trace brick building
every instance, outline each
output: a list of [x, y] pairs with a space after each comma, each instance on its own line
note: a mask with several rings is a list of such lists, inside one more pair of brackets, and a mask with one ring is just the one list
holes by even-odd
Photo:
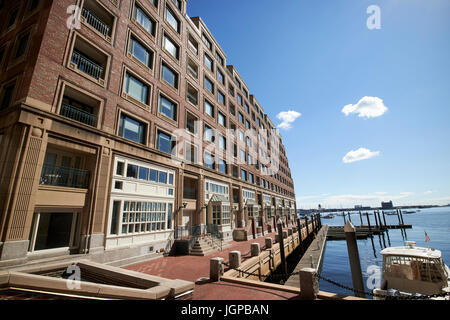
[[226, 64], [226, 55], [200, 18], [191, 18], [186, 15], [186, 0], [32, 0], [0, 1], [0, 265], [17, 264], [36, 259], [74, 254], [90, 254], [105, 262], [149, 257], [169, 249], [176, 239], [185, 239], [198, 234], [210, 233], [227, 241], [241, 231], [247, 238], [253, 234], [252, 222], [265, 229], [279, 216], [294, 218], [296, 210], [294, 187], [282, 138], [235, 68]]

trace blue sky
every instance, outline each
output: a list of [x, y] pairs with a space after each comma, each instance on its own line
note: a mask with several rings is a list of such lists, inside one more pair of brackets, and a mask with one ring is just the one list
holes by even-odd
[[[316, 207], [319, 203], [326, 207], [346, 207], [360, 204], [378, 206], [382, 200], [393, 200], [394, 205], [419, 204], [450, 204], [450, 1], [446, 0], [281, 0], [189, 0], [187, 10], [190, 17], [201, 16], [227, 55], [227, 63], [235, 66], [268, 115], [277, 125], [277, 113], [292, 110], [302, 114], [289, 129], [280, 130], [286, 147], [294, 181], [298, 208]], [[388, 110], [378, 116], [369, 118], [342, 112], [344, 106], [355, 105], [365, 97], [379, 98], [382, 103], [368, 105], [376, 109], [384, 106]], [[366, 12], [370, 5], [379, 5], [381, 16], [381, 29], [369, 31], [366, 22], [371, 15]], [[350, 152], [362, 148], [369, 150], [375, 156], [346, 164], [342, 159]]]

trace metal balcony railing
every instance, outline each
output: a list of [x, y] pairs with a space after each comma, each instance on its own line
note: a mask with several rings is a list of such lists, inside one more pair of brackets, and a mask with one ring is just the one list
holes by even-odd
[[106, 37], [112, 36], [111, 35], [111, 27], [99, 18], [92, 12], [88, 9], [83, 7], [82, 11], [82, 15], [86, 20], [86, 22]]
[[95, 127], [97, 126], [97, 116], [89, 113], [73, 106], [62, 102], [60, 114], [66, 117], [85, 124]]
[[72, 58], [72, 62], [76, 65], [79, 70], [98, 80], [99, 79], [103, 76], [103, 74], [104, 68], [99, 65], [88, 58], [79, 52], [75, 50], [73, 52]]
[[90, 173], [89, 171], [83, 170], [44, 164], [42, 170], [40, 181], [40, 185], [45, 185], [65, 187], [86, 189], [89, 187]]
[[192, 66], [188, 64], [187, 68], [190, 75], [197, 79], [198, 77], [198, 71], [195, 70]]
[[199, 104], [198, 103], [198, 101], [197, 96], [192, 94], [193, 93], [187, 92], [187, 97], [190, 102], [195, 105]]

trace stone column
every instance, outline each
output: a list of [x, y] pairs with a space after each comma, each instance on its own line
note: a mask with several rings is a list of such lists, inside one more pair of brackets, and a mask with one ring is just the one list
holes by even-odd
[[2, 188], [1, 203], [3, 214], [1, 225], [2, 226], [0, 242], [4, 242], [0, 245], [0, 260], [8, 260], [12, 259], [25, 258], [28, 250], [29, 241], [28, 238], [30, 231], [33, 217], [37, 191], [47, 146], [48, 135], [44, 128], [38, 127], [26, 126], [19, 124], [13, 127], [7, 136], [10, 141], [5, 161], [4, 171], [2, 175]]

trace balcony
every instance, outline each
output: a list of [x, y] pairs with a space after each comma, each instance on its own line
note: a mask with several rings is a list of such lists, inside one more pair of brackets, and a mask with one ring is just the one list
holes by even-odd
[[85, 189], [89, 188], [90, 172], [85, 170], [69, 168], [60, 166], [48, 165], [44, 164], [42, 170], [40, 181], [40, 185], [54, 186], [63, 187]]
[[97, 116], [93, 114], [89, 113], [71, 105], [63, 102], [61, 106], [61, 109], [60, 114], [66, 117], [85, 124], [94, 127], [98, 126], [97, 125]]
[[106, 38], [109, 39], [111, 38], [111, 28], [108, 24], [104, 22], [99, 18], [90, 10], [85, 7], [84, 7], [81, 14], [84, 19], [84, 21], [90, 25], [101, 34]]
[[90, 76], [98, 81], [103, 78], [104, 68], [84, 55], [78, 51], [74, 49], [72, 56], [72, 63], [76, 65], [77, 69]]

